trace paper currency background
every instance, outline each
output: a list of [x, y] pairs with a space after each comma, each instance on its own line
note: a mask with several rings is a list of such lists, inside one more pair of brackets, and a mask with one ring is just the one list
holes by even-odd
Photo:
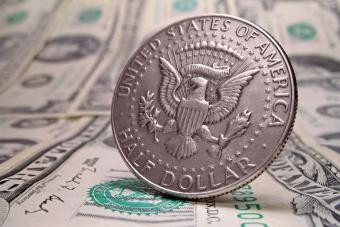
[[[5, 226], [207, 226], [300, 226], [340, 226], [340, 20], [340, 1], [332, 0], [162, 0], [129, 0], [121, 1], [103, 0], [99, 1], [85, 0], [2, 0], [0, 4], [0, 225]], [[258, 24], [271, 33], [283, 46], [292, 61], [296, 74], [299, 92], [299, 104], [297, 122], [293, 133], [284, 150], [267, 171], [252, 183], [228, 195], [199, 202], [181, 201], [160, 196], [136, 180], [122, 161], [113, 141], [109, 118], [112, 93], [120, 71], [128, 57], [143, 39], [163, 26], [182, 18], [203, 13], [226, 13], [242, 17]], [[137, 207], [143, 207], [145, 213], [138, 213]]]

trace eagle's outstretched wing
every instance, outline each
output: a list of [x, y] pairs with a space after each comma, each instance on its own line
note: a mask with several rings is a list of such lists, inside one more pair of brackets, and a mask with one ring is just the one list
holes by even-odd
[[179, 97], [176, 94], [177, 88], [180, 86], [181, 82], [181, 76], [177, 70], [165, 59], [161, 57], [160, 60], [160, 64], [162, 76], [159, 92], [160, 103], [162, 107], [166, 114], [173, 118], [176, 116], [176, 112], [178, 105], [180, 101]]
[[234, 76], [227, 80], [219, 87], [218, 91], [220, 99], [214, 104], [210, 105], [207, 116], [204, 123], [209, 124], [213, 124], [218, 122], [222, 120], [228, 116], [233, 110], [236, 106], [239, 100], [239, 97], [244, 86], [246, 86], [248, 83], [259, 70], [260, 69], [252, 69], [247, 71], [246, 71]]

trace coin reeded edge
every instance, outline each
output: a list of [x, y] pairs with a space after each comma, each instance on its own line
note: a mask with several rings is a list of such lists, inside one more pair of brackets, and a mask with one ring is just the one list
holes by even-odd
[[[255, 172], [247, 177], [242, 179], [242, 181], [232, 183], [226, 187], [222, 187], [216, 190], [212, 190], [210, 191], [197, 193], [179, 192], [165, 188], [150, 181], [136, 170], [131, 164], [123, 152], [117, 137], [113, 116], [112, 108], [115, 102], [117, 91], [116, 87], [113, 95], [111, 109], [111, 122], [113, 135], [119, 151], [122, 156], [125, 163], [134, 174], [138, 178], [158, 191], [173, 196], [188, 199], [202, 199], [219, 196], [234, 191], [251, 182], [263, 173], [271, 164], [283, 149], [293, 129], [296, 116], [298, 101], [297, 83], [292, 65], [287, 55], [282, 47], [276, 39], [271, 34], [261, 27], [251, 22], [235, 16], [224, 14], [202, 14], [204, 15], [189, 17], [172, 23], [150, 36], [148, 37], [150, 38], [154, 37], [162, 33], [166, 30], [175, 25], [185, 21], [197, 18], [214, 17], [219, 17], [230, 18], [242, 22], [255, 28], [271, 41], [272, 43], [283, 57], [284, 62], [287, 64], [287, 68], [290, 76], [291, 82], [292, 97], [291, 98], [293, 106], [290, 110], [288, 120], [283, 133], [271, 156], [268, 157], [264, 165], [259, 166]], [[146, 39], [130, 56], [129, 62], [127, 62], [119, 75], [120, 75], [124, 72], [126, 66], [131, 64], [133, 60], [131, 57], [141, 51], [148, 42]], [[118, 85], [121, 80], [121, 76], [120, 76], [117, 82]]]

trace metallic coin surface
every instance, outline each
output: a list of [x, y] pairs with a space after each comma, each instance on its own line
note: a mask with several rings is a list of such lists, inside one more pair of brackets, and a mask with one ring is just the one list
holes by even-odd
[[292, 127], [296, 113], [297, 99], [296, 85], [293, 70], [284, 51], [269, 34], [257, 26], [240, 18], [224, 15], [208, 15], [183, 20], [166, 27], [143, 44], [131, 58], [122, 72], [115, 89], [112, 107], [112, 125], [115, 139], [121, 154], [133, 173], [139, 178], [161, 192], [185, 198], [202, 198], [220, 195], [234, 190], [251, 181], [266, 169], [282, 148]]

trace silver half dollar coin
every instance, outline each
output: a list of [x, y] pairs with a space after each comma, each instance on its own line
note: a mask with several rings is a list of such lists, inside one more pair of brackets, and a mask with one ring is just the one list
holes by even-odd
[[134, 54], [127, 63], [121, 74], [114, 93], [112, 107], [112, 125], [114, 136], [123, 159], [136, 176], [159, 191], [184, 198], [202, 198], [220, 195], [232, 191], [253, 180], [263, 172], [278, 154], [284, 145], [292, 128], [296, 112], [297, 102], [297, 91], [293, 69], [286, 54], [274, 38], [261, 28], [243, 19], [226, 15], [206, 15], [183, 20], [168, 26], [147, 40]]

